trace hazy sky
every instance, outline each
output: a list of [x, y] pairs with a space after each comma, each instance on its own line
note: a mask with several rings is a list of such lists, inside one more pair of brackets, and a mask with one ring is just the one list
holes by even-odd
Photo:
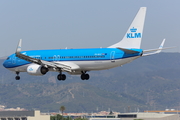
[[174, 52], [180, 52], [179, 48], [180, 44], [180, 0], [0, 0], [0, 42], [1, 40], [0, 49], [0, 56], [6, 56], [14, 53], [18, 43], [19, 39], [23, 38], [23, 43], [22, 50], [41, 49], [46, 49], [71, 48], [83, 48], [106, 47], [118, 42], [122, 39], [130, 24], [131, 23], [140, 7], [147, 7], [147, 11], [144, 30], [142, 42], [141, 47], [144, 49], [148, 49], [157, 48], [160, 44], [164, 37], [166, 39], [165, 46], [179, 46], [172, 50], [167, 50]]

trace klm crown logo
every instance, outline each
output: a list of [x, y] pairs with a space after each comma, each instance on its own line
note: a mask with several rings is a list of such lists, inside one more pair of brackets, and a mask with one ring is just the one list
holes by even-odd
[[33, 68], [29, 68], [29, 71], [33, 71]]
[[129, 30], [132, 32], [136, 32], [137, 30], [137, 28], [134, 28], [134, 27]]
[[134, 27], [130, 29], [130, 32], [132, 33], [127, 33], [127, 38], [141, 38], [141, 33], [135, 33], [137, 32], [137, 28], [134, 28]]

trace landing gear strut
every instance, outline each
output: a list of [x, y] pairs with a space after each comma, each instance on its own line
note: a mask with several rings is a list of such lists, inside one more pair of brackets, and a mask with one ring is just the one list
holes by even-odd
[[17, 76], [15, 78], [16, 80], [20, 80], [19, 72], [16, 72]]
[[62, 80], [63, 82], [66, 78], [66, 75], [64, 73], [63, 75], [61, 70], [60, 73], [57, 77], [57, 78], [60, 82]]
[[82, 72], [81, 77], [82, 80], [88, 80], [90, 78], [89, 74], [86, 74], [86, 72]]

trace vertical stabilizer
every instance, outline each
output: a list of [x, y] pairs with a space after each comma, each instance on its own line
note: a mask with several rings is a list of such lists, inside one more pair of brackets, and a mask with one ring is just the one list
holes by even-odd
[[108, 47], [109, 48], [115, 48], [119, 47], [124, 48], [140, 48], [141, 42], [143, 31], [144, 24], [146, 12], [146, 7], [141, 7], [138, 12], [130, 26], [125, 35], [123, 39], [119, 42], [115, 44]]

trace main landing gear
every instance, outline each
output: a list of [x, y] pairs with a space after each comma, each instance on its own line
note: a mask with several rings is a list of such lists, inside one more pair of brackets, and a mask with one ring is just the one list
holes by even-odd
[[15, 78], [16, 80], [20, 80], [19, 72], [16, 72], [17, 76]]
[[89, 74], [86, 74], [86, 72], [82, 72], [81, 77], [82, 80], [88, 80], [90, 78]]
[[[64, 73], [63, 75], [61, 70], [59, 74], [57, 77], [57, 78], [59, 81], [63, 81], [66, 80], [66, 75]], [[86, 71], [82, 71], [81, 78], [83, 80], [89, 80], [90, 77], [89, 74], [86, 74]]]
[[62, 80], [63, 82], [66, 78], [66, 75], [64, 73], [63, 75], [61, 70], [60, 73], [57, 77], [57, 78], [60, 82]]

